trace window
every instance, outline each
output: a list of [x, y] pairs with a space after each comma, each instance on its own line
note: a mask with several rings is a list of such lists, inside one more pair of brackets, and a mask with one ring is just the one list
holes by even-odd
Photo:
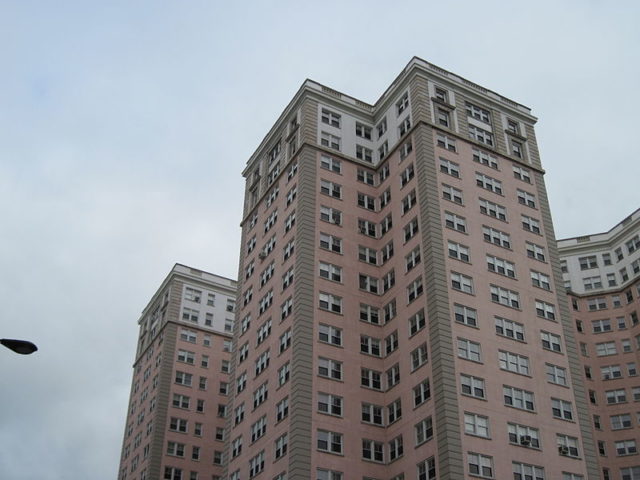
[[387, 356], [397, 349], [399, 344], [398, 339], [398, 333], [396, 329], [386, 337], [384, 342], [385, 344], [385, 356]]
[[420, 247], [418, 246], [408, 254], [405, 258], [406, 272], [408, 272], [411, 270], [421, 262]]
[[178, 394], [174, 394], [173, 397], [172, 403], [173, 407], [185, 409], [188, 409], [190, 404], [190, 397], [189, 397], [185, 395]]
[[[403, 136], [410, 130], [411, 126], [411, 122], [410, 117], [406, 117], [401, 123], [398, 128], [399, 133], [399, 137]], [[405, 156], [409, 153], [405, 153], [404, 156], [407, 157]]]
[[621, 369], [619, 365], [611, 365], [605, 366], [600, 367], [602, 379], [607, 380], [619, 378], [622, 378], [622, 373]]
[[276, 421], [278, 422], [282, 420], [288, 416], [289, 407], [288, 398], [289, 397], [285, 397], [285, 398], [276, 404]]
[[265, 459], [265, 455], [264, 450], [254, 457], [250, 459], [249, 464], [249, 478], [253, 478], [264, 470]]
[[480, 212], [484, 214], [498, 219], [504, 221], [507, 219], [506, 214], [506, 208], [502, 206], [489, 201], [484, 199], [479, 199]]
[[463, 200], [462, 191], [454, 187], [444, 184], [443, 185], [443, 191], [442, 189], [444, 199], [463, 205]]
[[324, 452], [338, 454], [342, 454], [342, 449], [343, 437], [341, 433], [334, 432], [322, 430], [317, 430], [317, 450]]
[[407, 196], [402, 199], [402, 210], [401, 210], [403, 215], [409, 211], [416, 204], [417, 200], [415, 190], [412, 190]]
[[511, 352], [503, 351], [498, 352], [499, 365], [501, 369], [509, 371], [514, 373], [518, 373], [524, 375], [529, 375], [529, 361], [528, 357], [517, 354]]
[[524, 215], [521, 216], [523, 229], [537, 234], [541, 234], [540, 221], [534, 218]]
[[487, 266], [488, 270], [493, 272], [513, 278], [515, 278], [515, 266], [512, 262], [490, 255], [486, 255]]
[[578, 442], [577, 438], [568, 436], [567, 435], [557, 434], [557, 442], [559, 453], [566, 456], [579, 457]]
[[197, 333], [193, 331], [184, 329], [181, 329], [180, 338], [181, 340], [186, 341], [190, 343], [196, 343], [197, 339]]
[[626, 242], [625, 241], [625, 245], [627, 249], [629, 254], [631, 254], [640, 248], [640, 235], [635, 235], [635, 236]]
[[613, 355], [617, 354], [616, 343], [613, 341], [609, 342], [596, 343], [596, 350], [597, 356], [602, 356]]
[[189, 321], [197, 324], [199, 315], [199, 310], [188, 308], [183, 308], [182, 319], [186, 321]]
[[526, 246], [527, 256], [534, 259], [544, 262], [546, 261], [545, 248], [539, 245], [530, 242], [526, 242]]
[[253, 392], [253, 405], [255, 409], [264, 402], [268, 398], [268, 393], [267, 382], [265, 382]]
[[476, 327], [477, 325], [477, 313], [475, 309], [462, 305], [456, 304], [454, 306], [454, 314], [456, 322], [464, 324], [469, 326]]
[[188, 424], [187, 420], [174, 417], [172, 417], [171, 416], [169, 430], [179, 432], [183, 433], [187, 433]]
[[408, 108], [409, 104], [408, 93], [404, 93], [402, 97], [396, 103], [396, 107], [397, 115], [399, 115], [405, 111]]
[[506, 248], [510, 248], [511, 244], [510, 238], [509, 234], [503, 232], [487, 226], [483, 226], [483, 235], [486, 242], [492, 243], [501, 247]]
[[602, 281], [600, 276], [592, 276], [594, 277], [589, 277], [583, 278], [583, 286], [585, 290], [589, 290], [602, 288]]
[[195, 363], [195, 353], [193, 352], [183, 350], [179, 350], [178, 353], [177, 359], [179, 362], [183, 362], [192, 365]]
[[539, 430], [535, 428], [524, 425], [508, 423], [508, 437], [510, 443], [530, 448], [540, 448], [539, 434]]
[[188, 300], [192, 301], [195, 303], [200, 303], [202, 296], [202, 291], [198, 290], [189, 287], [185, 287], [185, 299]]
[[457, 151], [456, 147], [456, 143], [455, 139], [449, 137], [443, 134], [439, 133], [437, 133], [437, 145], [442, 148], [446, 149], [450, 151], [455, 152]]
[[475, 119], [488, 124], [490, 123], [490, 112], [486, 109], [467, 102], [466, 105], [466, 111], [468, 116]]
[[522, 463], [518, 462], [512, 462], [513, 472], [513, 476], [514, 480], [545, 480], [544, 469], [543, 467], [536, 466]]
[[462, 374], [460, 375], [461, 383], [461, 390], [463, 395], [473, 396], [472, 397], [484, 399], [485, 397], [485, 386], [484, 379], [468, 375]]
[[517, 195], [518, 201], [519, 203], [527, 206], [532, 208], [536, 208], [536, 202], [535, 195], [532, 194], [522, 190], [518, 189], [517, 191]]
[[472, 413], [466, 413], [465, 411], [464, 418], [465, 433], [471, 435], [489, 438], [489, 421], [488, 417], [483, 416]]
[[614, 390], [609, 390], [605, 392], [605, 396], [607, 401], [607, 404], [611, 404], [624, 403], [627, 401], [626, 395], [626, 391], [623, 389], [618, 389]]
[[388, 423], [389, 425], [400, 419], [402, 416], [402, 410], [401, 399], [399, 398], [387, 406], [388, 417]]
[[258, 439], [265, 435], [267, 426], [266, 421], [266, 416], [261, 416], [255, 423], [251, 425], [251, 441], [254, 442]]
[[436, 112], [436, 120], [439, 125], [449, 128], [450, 126], [450, 112], [447, 110], [443, 108], [437, 107]]
[[500, 317], [495, 317], [495, 323], [496, 333], [499, 335], [514, 339], [515, 340], [524, 341], [524, 327], [522, 324]]
[[371, 163], [373, 162], [373, 151], [369, 148], [357, 144], [356, 147], [356, 156], [357, 158], [366, 162]]
[[541, 334], [541, 339], [543, 348], [547, 350], [551, 350], [557, 352], [562, 352], [561, 345], [561, 336], [553, 334], [548, 332], [542, 331]]
[[373, 139], [372, 138], [372, 128], [369, 126], [356, 122], [355, 131], [356, 129], [356, 136], [369, 140]]
[[411, 359], [412, 371], [415, 370], [427, 362], [428, 360], [427, 344], [423, 343], [411, 352]]
[[465, 275], [454, 272], [451, 272], [451, 284], [453, 289], [464, 292], [464, 293], [473, 294], [474, 292], [473, 286], [473, 282], [472, 278]]
[[319, 267], [319, 277], [338, 282], [342, 282], [342, 268], [336, 265], [331, 264], [323, 262], [320, 262]]
[[342, 221], [342, 212], [334, 208], [329, 207], [325, 206], [320, 206], [320, 220], [337, 225], [341, 225]]
[[235, 408], [234, 417], [234, 424], [237, 425], [243, 421], [244, 417], [244, 413], [245, 409], [244, 408], [244, 402], [237, 407]]
[[402, 435], [396, 437], [389, 442], [389, 462], [391, 462], [403, 455], [403, 439]]
[[371, 388], [377, 390], [382, 390], [381, 376], [381, 372], [376, 371], [364, 368], [361, 368], [361, 386]]
[[360, 335], [360, 352], [370, 355], [377, 356], [377, 357], [381, 356], [380, 339], [375, 338], [364, 335]]
[[342, 253], [342, 239], [335, 236], [323, 233], [320, 233], [320, 248], [338, 253]]
[[415, 314], [410, 317], [409, 316], [410, 335], [412, 336], [422, 329], [426, 326], [426, 321], [424, 311], [420, 310]]
[[441, 157], [439, 158], [440, 166], [440, 171], [451, 176], [458, 178], [460, 177], [460, 170], [458, 164], [447, 159]]
[[469, 253], [469, 248], [465, 246], [452, 241], [448, 241], [448, 251], [449, 257], [457, 259], [466, 262], [470, 262]]
[[600, 320], [596, 320], [592, 321], [592, 326], [594, 334], [595, 333], [600, 333], [605, 332], [612, 331], [612, 328], [610, 319], [602, 319]]
[[490, 286], [491, 300], [494, 302], [499, 303], [505, 306], [518, 309], [520, 305], [519, 294], [516, 292], [500, 287], [493, 285]]
[[477, 362], [481, 362], [481, 352], [479, 343], [464, 339], [458, 337], [457, 341], [458, 345], [458, 357]]
[[449, 103], [448, 100], [448, 94], [447, 90], [444, 89], [436, 86], [435, 89], [435, 99], [445, 103]]
[[531, 180], [531, 176], [530, 171], [522, 167], [514, 165], [513, 168], [514, 177], [527, 183], [532, 183]]
[[259, 355], [255, 362], [255, 376], [257, 376], [265, 370], [268, 366], [270, 362], [270, 351], [268, 350], [263, 353]]
[[410, 303], [422, 294], [423, 290], [422, 277], [419, 277], [409, 284], [407, 288], [408, 302]]
[[489, 167], [498, 170], [498, 163], [497, 158], [490, 154], [484, 151], [478, 149], [472, 148], [473, 161], [478, 163]]
[[320, 357], [318, 360], [318, 376], [338, 380], [342, 380], [342, 363], [335, 360]]
[[323, 131], [321, 133], [321, 137], [320, 141], [321, 145], [335, 150], [340, 150], [341, 138], [338, 136]]
[[427, 401], [431, 396], [430, 386], [430, 382], [428, 378], [427, 378], [413, 388], [414, 402], [414, 407], [417, 407]]
[[413, 163], [411, 163], [402, 171], [400, 175], [401, 183], [401, 187], [403, 187], [414, 177], [415, 173], [414, 167]]
[[531, 411], [535, 411], [534, 398], [534, 394], [531, 392], [508, 386], [503, 386], [503, 390], [504, 404], [511, 407], [524, 410]]
[[535, 303], [536, 312], [537, 316], [551, 320], [555, 320], [555, 307], [552, 305], [542, 301], [536, 300]]
[[468, 453], [467, 455], [469, 471], [470, 475], [471, 475], [483, 478], [493, 478], [493, 461], [491, 456], [484, 455], [472, 453]]
[[337, 416], [342, 416], [342, 412], [343, 398], [339, 396], [332, 394], [322, 393], [318, 393], [318, 411], [325, 414]]
[[363, 422], [371, 424], [378, 426], [384, 426], [383, 415], [383, 407], [367, 403], [362, 403], [361, 408], [361, 418]]
[[338, 346], [342, 345], [342, 330], [336, 327], [328, 325], [323, 324], [319, 324], [318, 330], [319, 334], [319, 340], [322, 342]]
[[338, 128], [340, 128], [341, 120], [341, 116], [338, 114], [331, 111], [327, 109], [323, 108], [321, 111], [321, 117], [322, 123]]
[[638, 453], [636, 442], [635, 440], [626, 440], [622, 441], [615, 441], [615, 447], [617, 456], [632, 455]]
[[176, 371], [175, 379], [175, 383], [178, 384], [186, 386], [191, 386], [192, 384], [192, 374], [189, 374], [184, 372]]
[[277, 438], [274, 443], [274, 451], [275, 459], [279, 459], [287, 453], [288, 447], [288, 436], [285, 432], [285, 434]]
[[326, 180], [322, 179], [321, 182], [321, 193], [328, 196], [340, 199], [342, 196], [342, 185]]
[[462, 232], [466, 232], [466, 222], [465, 218], [449, 212], [445, 212], [445, 227]]
[[328, 470], [319, 468], [317, 469], [316, 478], [318, 480], [343, 480], [343, 473], [338, 471]]
[[384, 445], [383, 443], [371, 440], [363, 439], [362, 442], [362, 458], [366, 460], [382, 463], [384, 462]]
[[400, 382], [400, 373], [399, 364], [395, 364], [386, 371], [387, 383], [387, 389], [390, 389]]
[[435, 457], [431, 457], [417, 464], [417, 480], [436, 480], [437, 476], [436, 470]]
[[389, 150], [388, 145], [388, 141], [385, 140], [382, 144], [378, 149], [378, 155], [380, 160], [381, 160], [387, 155]]
[[182, 480], [182, 469], [175, 467], [166, 466], [164, 472], [164, 480]]
[[174, 442], [169, 441], [167, 447], [167, 454], [173, 456], [184, 457], [185, 444]]
[[591, 298], [587, 300], [588, 310], [591, 311], [602, 310], [607, 308], [607, 305], [606, 298], [602, 297], [597, 297], [599, 298]]
[[545, 363], [547, 381], [551, 383], [567, 386], [566, 368], [561, 367], [556, 365]]
[[433, 438], [433, 426], [432, 417], [428, 417], [423, 420], [414, 426], [416, 442], [416, 447], [427, 441]]
[[357, 203], [360, 207], [373, 211], [375, 211], [376, 207], [375, 206], [375, 199], [372, 197], [368, 195], [362, 193], [358, 193], [357, 196]]
[[619, 415], [614, 415], [610, 416], [611, 428], [613, 430], [627, 429], [632, 427], [631, 418], [631, 414], [621, 414]]
[[493, 178], [487, 175], [476, 172], [476, 184], [481, 187], [485, 189], [498, 194], [502, 194], [502, 184], [500, 181]]
[[552, 398], [552, 414], [554, 418], [566, 420], [573, 420], [572, 407], [571, 403], [563, 400], [559, 399]]

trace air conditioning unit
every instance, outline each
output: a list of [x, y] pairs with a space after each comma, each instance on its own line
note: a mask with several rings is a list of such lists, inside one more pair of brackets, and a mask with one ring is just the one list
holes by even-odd
[[564, 445], [560, 445], [559, 444], [558, 449], [560, 455], [565, 455], [565, 456], [569, 454], [569, 447]]
[[333, 214], [331, 218], [331, 223], [338, 224], [340, 223], [340, 216], [336, 214]]
[[264, 251], [260, 251], [258, 255], [259, 259], [263, 260], [267, 257], [267, 253], [263, 250]]
[[603, 380], [609, 380], [611, 378], [609, 374], [604, 374], [603, 378], [605, 379]]
[[519, 439], [520, 444], [524, 446], [529, 446], [531, 443], [532, 437], [529, 435], [521, 435]]

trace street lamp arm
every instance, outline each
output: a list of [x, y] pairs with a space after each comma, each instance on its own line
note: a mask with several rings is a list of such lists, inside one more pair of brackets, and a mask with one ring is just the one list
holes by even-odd
[[19, 354], [26, 355], [31, 354], [38, 350], [38, 347], [33, 343], [29, 341], [24, 340], [10, 339], [0, 339], [0, 343], [4, 346]]

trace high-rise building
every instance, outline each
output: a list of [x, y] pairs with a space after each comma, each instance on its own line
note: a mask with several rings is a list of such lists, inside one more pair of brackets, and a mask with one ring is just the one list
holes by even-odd
[[640, 437], [640, 415], [636, 401], [640, 403], [640, 378], [638, 374], [638, 353], [640, 349], [640, 331], [638, 315], [640, 294], [640, 209], [630, 215], [607, 232], [559, 240], [558, 245], [564, 279], [570, 302], [587, 385], [590, 412], [603, 478], [632, 480], [640, 478], [640, 463], [637, 456]]
[[463, 478], [576, 480], [600, 478], [583, 369], [565, 292], [534, 129], [536, 119], [525, 106], [415, 57], [373, 105], [307, 79], [247, 162], [246, 185], [239, 278], [239, 310], [234, 339], [228, 435], [227, 479], [232, 480], [264, 479], [268, 480], [459, 479]]
[[235, 310], [236, 281], [182, 265], [176, 264], [143, 311], [138, 321], [140, 327], [119, 472], [119, 480], [209, 480], [222, 477], [225, 418], [228, 398], [230, 357]]

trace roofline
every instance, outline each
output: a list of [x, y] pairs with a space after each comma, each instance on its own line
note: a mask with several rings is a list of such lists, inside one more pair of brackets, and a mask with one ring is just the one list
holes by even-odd
[[[618, 227], [623, 225], [631, 220], [634, 215], [640, 212], [640, 208], [638, 208], [624, 218], [624, 219], [617, 223], [611, 228], [607, 231], [603, 232], [586, 234], [572, 237], [568, 237], [560, 239], [556, 239], [557, 244], [558, 243], [571, 240], [577, 240], [589, 236], [594, 236], [610, 234]], [[570, 248], [568, 246], [563, 248]]]

